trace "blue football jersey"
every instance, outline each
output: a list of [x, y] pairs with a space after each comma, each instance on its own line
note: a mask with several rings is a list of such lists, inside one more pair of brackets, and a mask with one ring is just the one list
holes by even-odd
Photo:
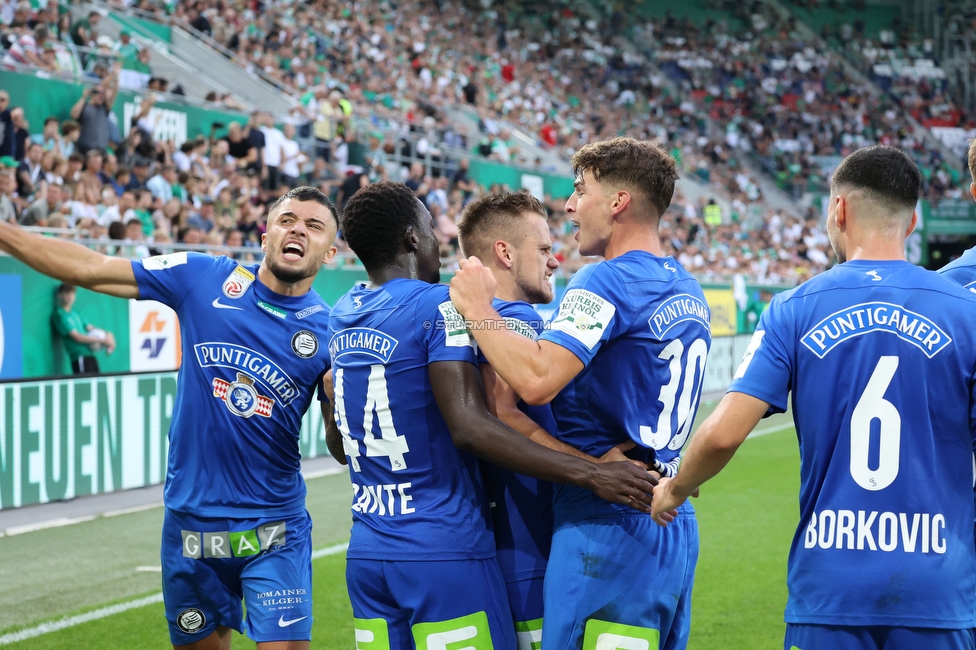
[[154, 299], [174, 309], [178, 316], [182, 342], [182, 361], [169, 436], [169, 454], [164, 499], [168, 508], [200, 517], [252, 518], [285, 516], [304, 513], [306, 488], [300, 472], [299, 438], [301, 421], [330, 363], [327, 346], [329, 308], [315, 291], [292, 297], [280, 295], [265, 287], [257, 277], [258, 265], [244, 266], [229, 258], [184, 252], [132, 261], [141, 299]]
[[942, 274], [960, 284], [974, 293], [976, 293], [976, 248], [971, 248], [964, 253], [961, 257], [948, 264], [937, 272]]
[[360, 283], [341, 298], [331, 311], [329, 348], [334, 362], [335, 415], [349, 466], [353, 493], [353, 522], [348, 558], [372, 560], [455, 560], [492, 558], [495, 553], [478, 459], [457, 449], [434, 398], [427, 365], [441, 361], [478, 362], [474, 344], [463, 319], [450, 302], [448, 287], [410, 279], [396, 279], [371, 289]]
[[[484, 461], [485, 480], [494, 529], [498, 564], [506, 581], [545, 576], [553, 529], [553, 484], [506, 470]], [[496, 298], [492, 305], [505, 320], [510, 329], [535, 340], [543, 329], [542, 318], [528, 303], [518, 301], [508, 302]], [[555, 435], [556, 426], [550, 405], [532, 406], [520, 401], [518, 408], [551, 435]], [[479, 363], [488, 363], [483, 355], [479, 354]]]
[[976, 551], [973, 543], [972, 448], [976, 422], [976, 334], [976, 298], [957, 284], [904, 261], [848, 261], [775, 298], [761, 320], [729, 391], [747, 393], [770, 404], [773, 412], [785, 411], [790, 391], [800, 450], [800, 520], [789, 554], [787, 622], [801, 624], [920, 627], [960, 629], [976, 625]]
[[[572, 351], [586, 366], [551, 402], [559, 439], [596, 458], [623, 442], [634, 441], [638, 452], [627, 454], [646, 461], [653, 457], [663, 463], [674, 463], [692, 428], [702, 391], [706, 358], [711, 342], [709, 310], [699, 283], [671, 257], [658, 257], [643, 251], [631, 251], [611, 260], [583, 267], [570, 281], [555, 317], [540, 337]], [[582, 518], [596, 513], [633, 512], [627, 507], [602, 501], [584, 489], [559, 485], [560, 500], [577, 500], [571, 507]]]

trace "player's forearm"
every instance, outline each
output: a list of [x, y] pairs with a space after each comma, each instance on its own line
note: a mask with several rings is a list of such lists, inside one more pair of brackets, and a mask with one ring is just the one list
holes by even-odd
[[526, 414], [516, 408], [503, 408], [498, 409], [498, 419], [528, 439], [551, 450], [571, 455], [584, 460], [598, 462], [598, 460], [569, 445], [558, 440], [548, 433]]
[[533, 404], [547, 403], [562, 386], [552, 389], [549, 373], [551, 367], [538, 342], [509, 330], [501, 316], [490, 306], [481, 312], [473, 314], [466, 318], [471, 324], [471, 332], [490, 365], [497, 373], [526, 403]]
[[536, 443], [517, 433], [485, 412], [485, 417], [478, 419], [477, 423], [468, 426], [458, 435], [452, 427], [451, 431], [456, 446], [496, 465], [517, 473], [549, 481], [576, 485], [590, 489], [594, 472], [595, 464], [574, 456], [553, 450]]
[[127, 261], [110, 258], [73, 242], [37, 235], [8, 224], [0, 224], [0, 248], [37, 271], [66, 283], [91, 288], [101, 285], [123, 285], [128, 288], [136, 285], [131, 266]]
[[342, 442], [341, 432], [339, 431], [334, 418], [334, 410], [331, 402], [320, 402], [321, 408], [326, 430], [326, 441], [327, 447], [332, 457], [345, 466], [347, 462]]

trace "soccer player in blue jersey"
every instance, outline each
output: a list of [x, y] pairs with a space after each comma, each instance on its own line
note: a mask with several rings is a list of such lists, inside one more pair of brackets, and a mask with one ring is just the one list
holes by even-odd
[[[337, 222], [334, 205], [315, 188], [303, 187], [289, 191], [271, 207], [262, 246], [266, 256], [260, 265], [243, 266], [229, 258], [182, 252], [134, 261], [108, 257], [70, 242], [30, 234], [0, 223], [0, 248], [39, 271], [65, 282], [123, 298], [157, 300], [172, 307], [179, 316], [184, 356], [170, 430], [161, 555], [165, 607], [173, 646], [194, 650], [229, 649], [231, 628], [245, 633], [263, 650], [300, 650], [309, 648], [311, 628], [311, 523], [305, 508], [306, 487], [300, 473], [299, 433], [301, 420], [330, 363], [327, 345], [329, 308], [310, 287], [320, 267], [334, 257]], [[246, 603], [247, 621], [242, 620], [242, 600]]]
[[[961, 257], [942, 268], [939, 272], [960, 283], [972, 292], [976, 293], [976, 246], [966, 251]], [[972, 180], [969, 192], [976, 201], [976, 137], [970, 143], [968, 151], [968, 164]]]
[[628, 462], [597, 464], [548, 449], [523, 437], [490, 415], [485, 404], [472, 339], [439, 279], [439, 252], [430, 214], [405, 185], [380, 182], [362, 189], [348, 202], [342, 218], [342, 233], [369, 273], [369, 283], [358, 285], [336, 303], [330, 318], [336, 428], [329, 428], [330, 445], [348, 461], [353, 491], [353, 525], [347, 558], [347, 581], [359, 647], [428, 649], [454, 647], [515, 649], [515, 633], [503, 579], [497, 565], [477, 456], [503, 467], [543, 479], [583, 485], [613, 502], [643, 504], [652, 485], [650, 474]]
[[[637, 446], [627, 455], [669, 471], [690, 431], [701, 393], [705, 361], [710, 342], [709, 311], [699, 284], [673, 259], [664, 255], [658, 235], [659, 223], [672, 198], [677, 173], [675, 161], [656, 145], [622, 137], [583, 146], [572, 159], [578, 178], [566, 208], [577, 225], [580, 254], [604, 256], [605, 261], [585, 267], [572, 278], [552, 325], [535, 341], [505, 330], [491, 302], [496, 283], [492, 274], [477, 258], [467, 258], [451, 284], [451, 297], [459, 312], [475, 324], [471, 331], [495, 372], [530, 405], [551, 402], [559, 440], [595, 457], [616, 445], [631, 441]], [[675, 526], [662, 531], [649, 516], [605, 501], [573, 486], [556, 486], [554, 502], [554, 534], [544, 586], [545, 613], [542, 636], [544, 649], [615, 647], [683, 648], [686, 644], [690, 617], [690, 596], [698, 550], [697, 524], [690, 504], [682, 507]]]
[[763, 316], [726, 397], [693, 437], [676, 478], [661, 481], [654, 494], [654, 516], [664, 525], [672, 518], [670, 511], [722, 469], [764, 414], [786, 411], [790, 392], [800, 451], [800, 521], [789, 554], [785, 649], [888, 650], [973, 650], [976, 619], [976, 552], [973, 541], [972, 449], [976, 424], [976, 297], [952, 281], [905, 261], [904, 241], [913, 228], [921, 177], [915, 165], [899, 149], [872, 146], [849, 155], [832, 175], [827, 231], [840, 265], [775, 298]]
[[[553, 300], [553, 288], [548, 279], [559, 264], [552, 253], [552, 242], [544, 206], [527, 191], [489, 194], [466, 206], [459, 219], [458, 234], [462, 255], [477, 257], [494, 272], [498, 284], [493, 305], [510, 329], [535, 341], [542, 330], [542, 320], [531, 304], [547, 304]], [[543, 610], [543, 584], [553, 529], [552, 503], [553, 487], [551, 483], [511, 472], [488, 463], [483, 466], [495, 538], [498, 564], [505, 581], [520, 650], [538, 649], [542, 634]], [[495, 372], [483, 357], [479, 356], [489, 410], [503, 422], [530, 439], [554, 449], [589, 458], [574, 448], [553, 438], [556, 428], [550, 405], [528, 406]]]

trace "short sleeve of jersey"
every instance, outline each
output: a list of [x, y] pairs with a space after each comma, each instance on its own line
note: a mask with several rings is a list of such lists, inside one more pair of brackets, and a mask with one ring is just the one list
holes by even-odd
[[477, 364], [477, 355], [474, 339], [468, 331], [464, 319], [456, 309], [450, 300], [448, 287], [438, 285], [422, 295], [418, 301], [415, 323], [422, 328], [421, 339], [425, 341], [428, 352], [428, 362], [445, 361], [465, 361]]
[[793, 340], [791, 335], [792, 327], [789, 317], [787, 304], [777, 296], [762, 315], [756, 330], [727, 392], [738, 392], [750, 395], [771, 404], [770, 412], [775, 413], [785, 412], [787, 408], [792, 374], [792, 347], [788, 342]]
[[180, 252], [132, 261], [133, 271], [139, 288], [140, 300], [155, 300], [175, 309], [181, 304], [195, 282], [211, 269], [217, 258], [204, 254], [189, 252]]
[[539, 339], [555, 343], [571, 351], [583, 362], [584, 366], [588, 365], [602, 345], [627, 328], [625, 321], [630, 310], [630, 300], [620, 279], [606, 263], [599, 263], [582, 268], [570, 281], [556, 315]]
[[[522, 302], [496, 302], [495, 306], [499, 314], [505, 322], [508, 330], [535, 341], [543, 330], [543, 323], [539, 314], [529, 304]], [[478, 354], [478, 364], [484, 364], [489, 362], [479, 347]]]
[[72, 324], [69, 314], [62, 310], [58, 310], [53, 314], [52, 319], [56, 332], [63, 337], [67, 337], [69, 334], [77, 329]]

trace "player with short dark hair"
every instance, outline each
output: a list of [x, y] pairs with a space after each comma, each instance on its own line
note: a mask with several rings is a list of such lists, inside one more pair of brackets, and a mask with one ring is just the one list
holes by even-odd
[[597, 464], [543, 448], [508, 428], [488, 413], [479, 380], [476, 351], [465, 323], [451, 303], [446, 286], [440, 285], [438, 246], [430, 213], [405, 185], [385, 182], [364, 187], [351, 198], [341, 218], [344, 237], [366, 267], [370, 283], [357, 285], [337, 302], [331, 314], [335, 426], [328, 429], [329, 450], [349, 463], [353, 492], [353, 525], [347, 559], [347, 582], [358, 637], [391, 648], [433, 648], [461, 642], [477, 648], [515, 648], [516, 642], [505, 586], [497, 565], [477, 456], [506, 468], [543, 479], [581, 484], [618, 503], [645, 502], [652, 476], [628, 462]]
[[973, 444], [976, 437], [976, 298], [957, 284], [905, 261], [904, 244], [915, 225], [921, 175], [913, 162], [898, 149], [878, 146], [859, 150], [844, 159], [832, 178], [826, 230], [840, 265], [773, 299], [761, 321], [726, 396], [693, 437], [676, 478], [662, 480], [654, 494], [654, 517], [664, 525], [672, 519], [670, 511], [722, 469], [762, 416], [787, 410], [789, 393], [800, 447], [800, 519], [789, 555], [785, 648], [972, 650], [976, 620], [976, 550], [973, 543]]
[[[584, 267], [571, 279], [554, 320], [535, 342], [500, 328], [501, 317], [490, 304], [496, 285], [493, 275], [477, 258], [465, 259], [451, 284], [451, 297], [459, 312], [475, 324], [471, 332], [492, 367], [528, 404], [552, 403], [558, 440], [596, 457], [625, 442], [637, 445], [628, 456], [671, 472], [692, 425], [702, 390], [705, 360], [711, 342], [708, 307], [698, 282], [662, 249], [658, 231], [661, 216], [672, 198], [677, 172], [675, 160], [656, 145], [625, 137], [584, 145], [573, 158], [576, 188], [565, 207], [579, 227], [577, 238], [581, 255], [602, 255], [606, 261]], [[697, 523], [690, 505], [683, 507], [676, 527], [662, 532], [647, 515], [602, 500], [574, 486], [557, 486], [554, 503], [555, 530], [545, 582], [544, 647], [549, 648], [630, 647], [681, 648], [687, 643], [691, 590], [698, 550]]]
[[[179, 318], [184, 352], [170, 429], [161, 555], [164, 600], [172, 645], [193, 650], [230, 647], [230, 628], [246, 633], [261, 648], [307, 650], [311, 632], [311, 523], [305, 507], [306, 488], [300, 472], [299, 436], [301, 420], [330, 363], [327, 344], [329, 308], [311, 287], [319, 268], [334, 257], [337, 225], [334, 205], [316, 189], [299, 188], [286, 194], [270, 211], [261, 249], [267, 254], [261, 265], [242, 266], [230, 258], [183, 252], [132, 261], [109, 257], [64, 240], [41, 237], [0, 223], [0, 248], [42, 273], [96, 291], [128, 299], [153, 299], [173, 307]], [[242, 617], [242, 598], [247, 608], [246, 622]]]

